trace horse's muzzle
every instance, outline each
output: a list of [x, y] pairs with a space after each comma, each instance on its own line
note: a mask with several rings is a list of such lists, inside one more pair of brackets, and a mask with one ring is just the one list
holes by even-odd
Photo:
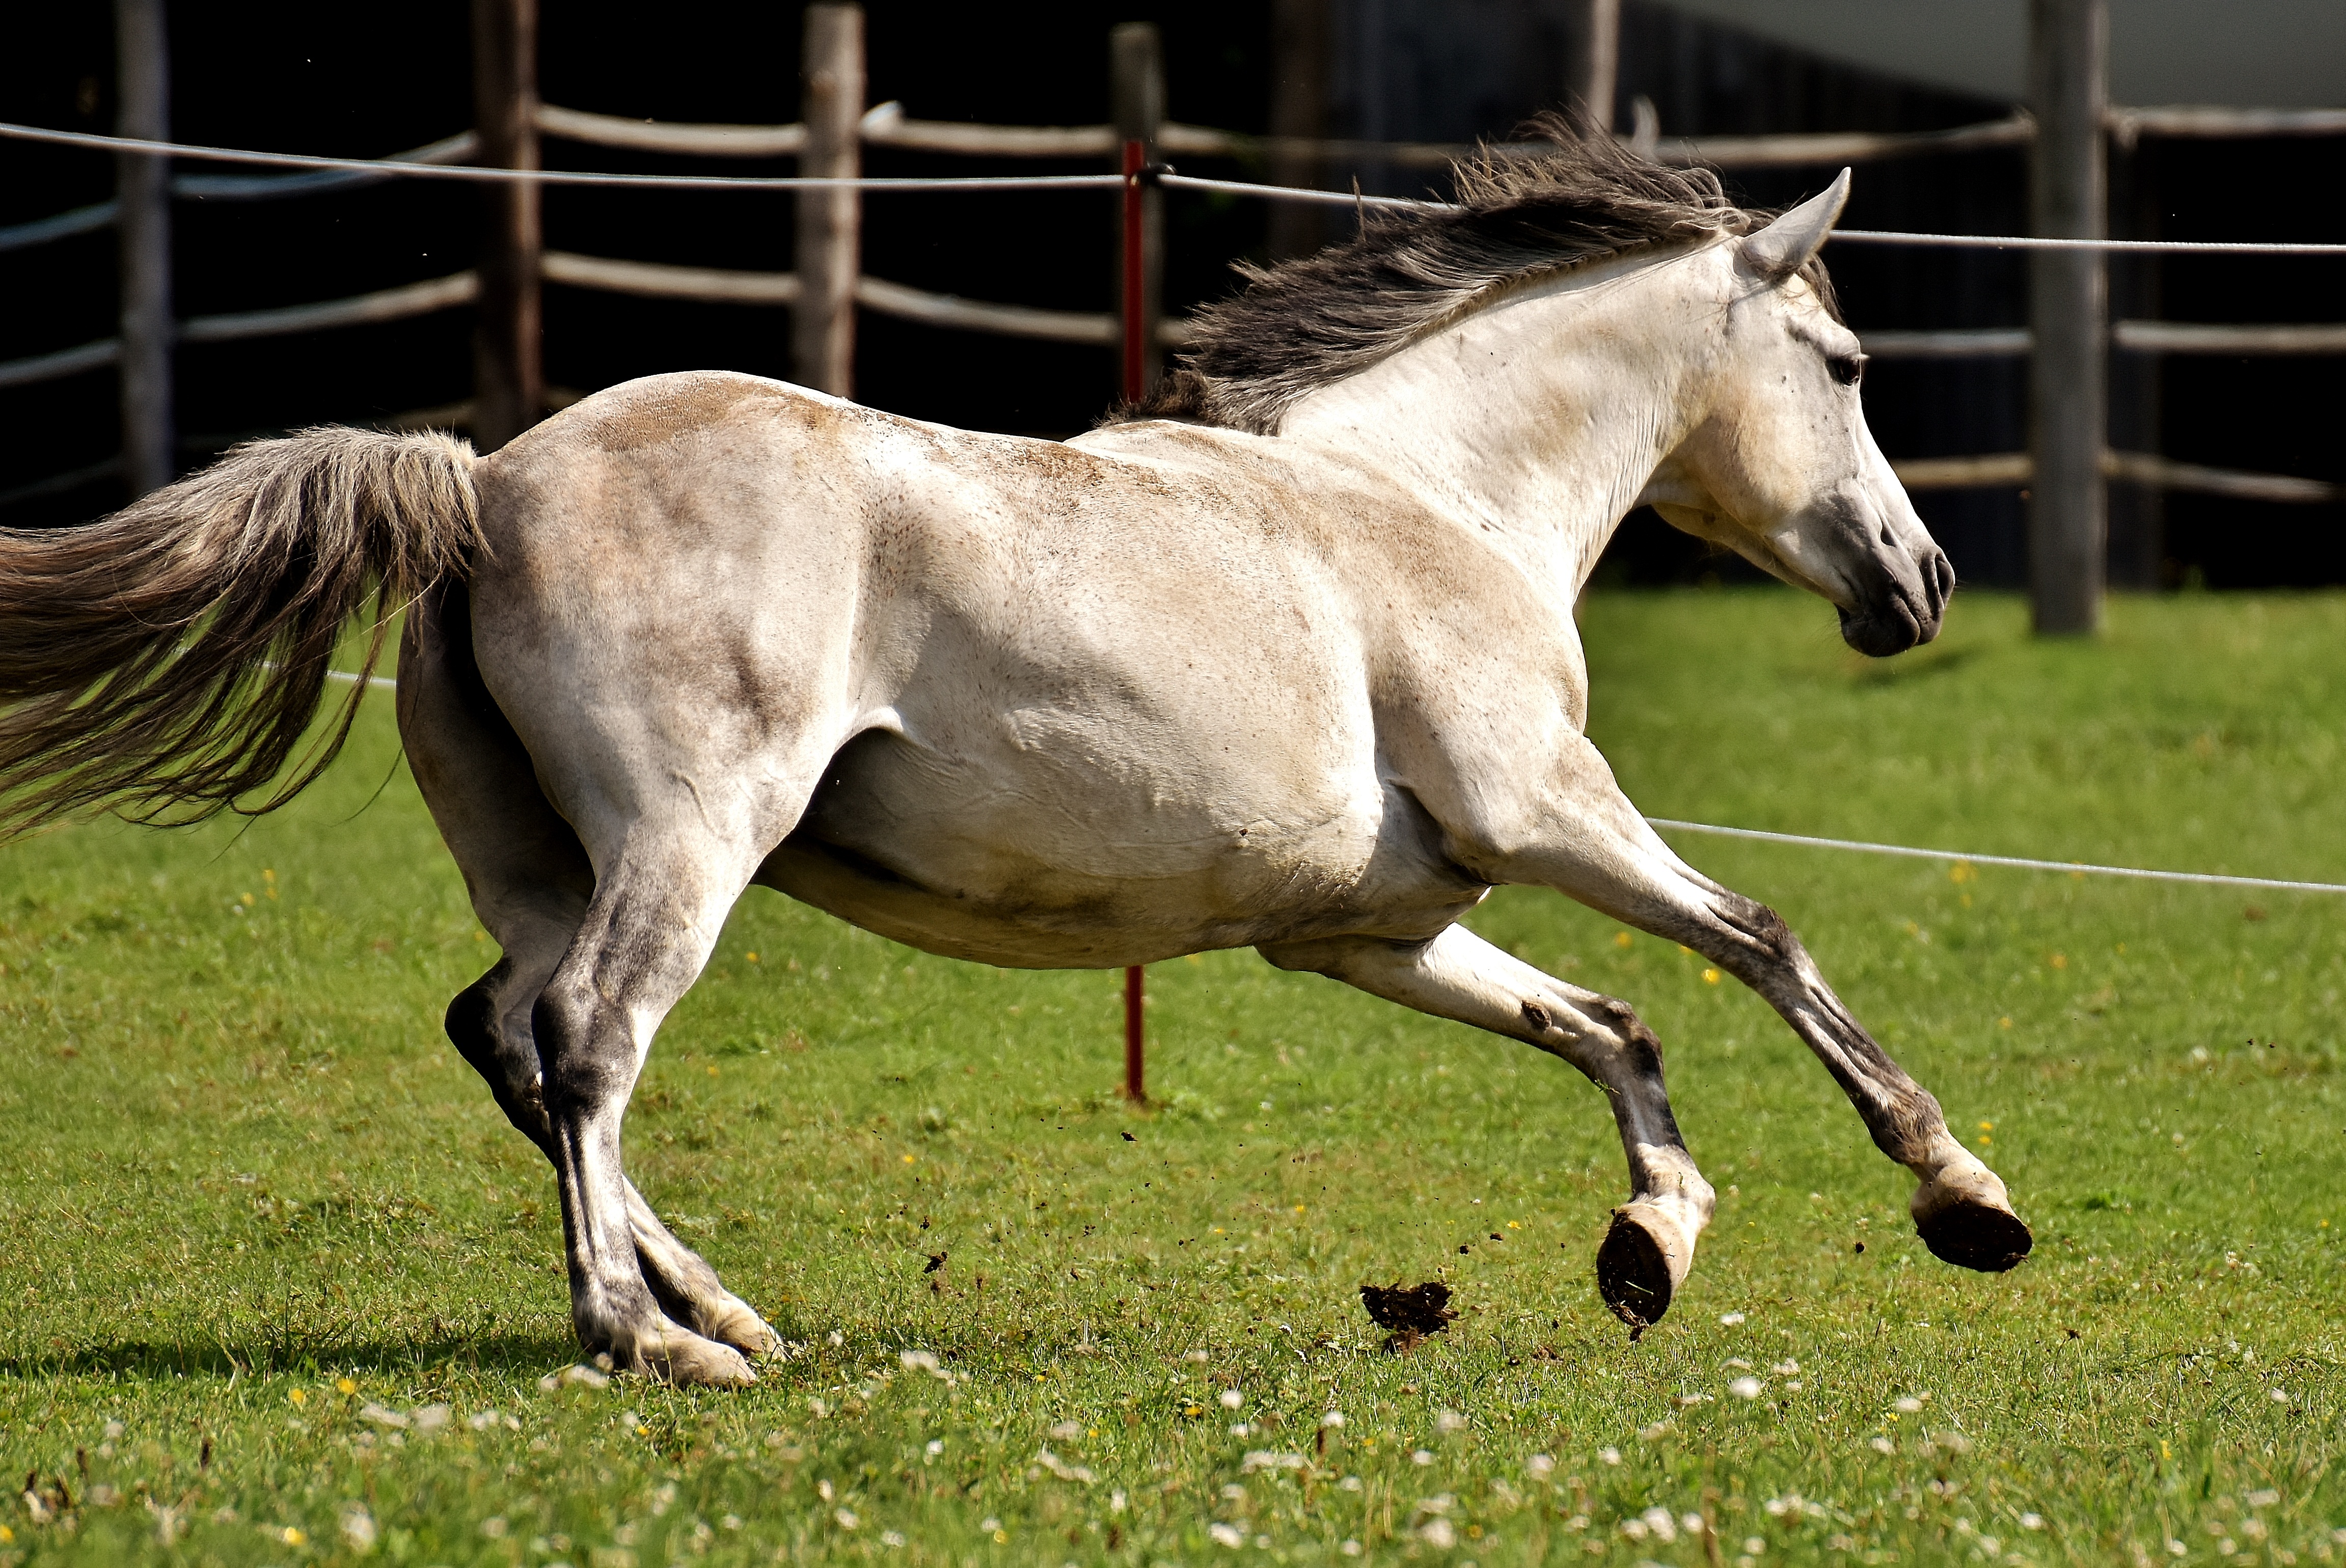
[[1884, 582], [1879, 593], [1859, 610], [1839, 610], [1841, 636], [1851, 647], [1870, 657], [1888, 657], [1935, 638], [1955, 585], [1954, 573], [1944, 553], [1934, 545], [1916, 560], [1918, 582], [1911, 586], [1892, 577]]

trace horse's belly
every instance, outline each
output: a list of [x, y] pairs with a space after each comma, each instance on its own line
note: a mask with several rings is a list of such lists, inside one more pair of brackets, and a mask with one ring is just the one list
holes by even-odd
[[1425, 937], [1445, 927], [1487, 890], [1442, 857], [1438, 830], [1407, 793], [1380, 784], [1372, 769], [1275, 799], [1200, 796], [1196, 778], [1144, 777], [1111, 767], [951, 762], [888, 735], [863, 737], [835, 759], [799, 828], [761, 868], [758, 881], [859, 925], [931, 952], [1014, 967], [1104, 969], [1195, 952], [1350, 932]]

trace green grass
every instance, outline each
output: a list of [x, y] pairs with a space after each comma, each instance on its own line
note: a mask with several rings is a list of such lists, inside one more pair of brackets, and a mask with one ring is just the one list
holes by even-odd
[[[598, 1567], [834, 1557], [974, 1565], [1362, 1560], [1920, 1563], [2339, 1562], [2346, 1537], [2341, 901], [2130, 883], [1684, 839], [1696, 863], [1786, 913], [1851, 1003], [2005, 1176], [2039, 1243], [2025, 1268], [1992, 1279], [1939, 1266], [1904, 1223], [1909, 1178], [1880, 1157], [1825, 1074], [1758, 1003], [1685, 953], [1534, 891], [1502, 891], [1473, 923], [1530, 961], [1633, 1002], [1668, 1044], [1679, 1116], [1722, 1204], [1669, 1319], [1634, 1347], [1598, 1305], [1589, 1266], [1623, 1164], [1601, 1095], [1558, 1063], [1231, 953], [1151, 971], [1153, 1113], [1118, 1105], [1115, 977], [998, 972], [916, 954], [760, 892], [738, 910], [709, 973], [668, 1024], [627, 1125], [638, 1183], [795, 1348], [743, 1394], [540, 1384], [573, 1359], [549, 1175], [439, 1034], [440, 1010], [490, 959], [375, 701], [339, 769], [276, 818], [166, 835], [102, 823], [49, 833], [0, 854], [0, 1004], [11, 1045], [0, 1087], [0, 1461], [45, 1500], [0, 1507], [0, 1568], [28, 1561], [301, 1563], [362, 1555], [395, 1563]], [[1632, 797], [1654, 814], [1995, 851], [2346, 881], [2336, 799], [2346, 727], [2346, 597], [2122, 599], [2097, 645], [2032, 643], [2017, 603], [1971, 595], [1933, 648], [1878, 667], [1841, 650], [1823, 606], [1780, 592], [1596, 596], [1586, 611], [1597, 734]], [[1456, 1288], [1464, 1316], [1415, 1355], [1381, 1354], [1357, 1285], [1439, 1277]], [[1249, 1451], [1305, 1455], [1307, 1468], [1245, 1471]], [[368, 1420], [446, 1404], [438, 1431]]]

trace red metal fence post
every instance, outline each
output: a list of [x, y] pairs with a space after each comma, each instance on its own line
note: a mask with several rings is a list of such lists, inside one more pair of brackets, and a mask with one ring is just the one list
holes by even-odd
[[[1145, 257], [1143, 169], [1148, 160], [1146, 143], [1137, 138], [1124, 140], [1121, 150], [1122, 258], [1122, 316], [1121, 395], [1128, 402], [1137, 402], [1146, 392], [1148, 323]], [[1125, 1096], [1136, 1104], [1145, 1101], [1143, 1004], [1144, 970], [1137, 965], [1126, 969], [1124, 994], [1125, 1020]]]

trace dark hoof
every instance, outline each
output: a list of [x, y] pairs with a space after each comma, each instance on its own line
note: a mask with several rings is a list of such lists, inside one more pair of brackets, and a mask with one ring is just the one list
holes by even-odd
[[2025, 1259], [2032, 1249], [2033, 1237], [2027, 1227], [2014, 1216], [2004, 1210], [1975, 1203], [1954, 1203], [1939, 1210], [1918, 1224], [1918, 1232], [1933, 1255], [1950, 1264], [1981, 1272], [1998, 1273], [2009, 1270]]
[[1657, 1239], [1630, 1215], [1617, 1210], [1596, 1257], [1597, 1286], [1606, 1307], [1628, 1327], [1633, 1342], [1664, 1317], [1671, 1301], [1673, 1289], [1666, 1251]]

